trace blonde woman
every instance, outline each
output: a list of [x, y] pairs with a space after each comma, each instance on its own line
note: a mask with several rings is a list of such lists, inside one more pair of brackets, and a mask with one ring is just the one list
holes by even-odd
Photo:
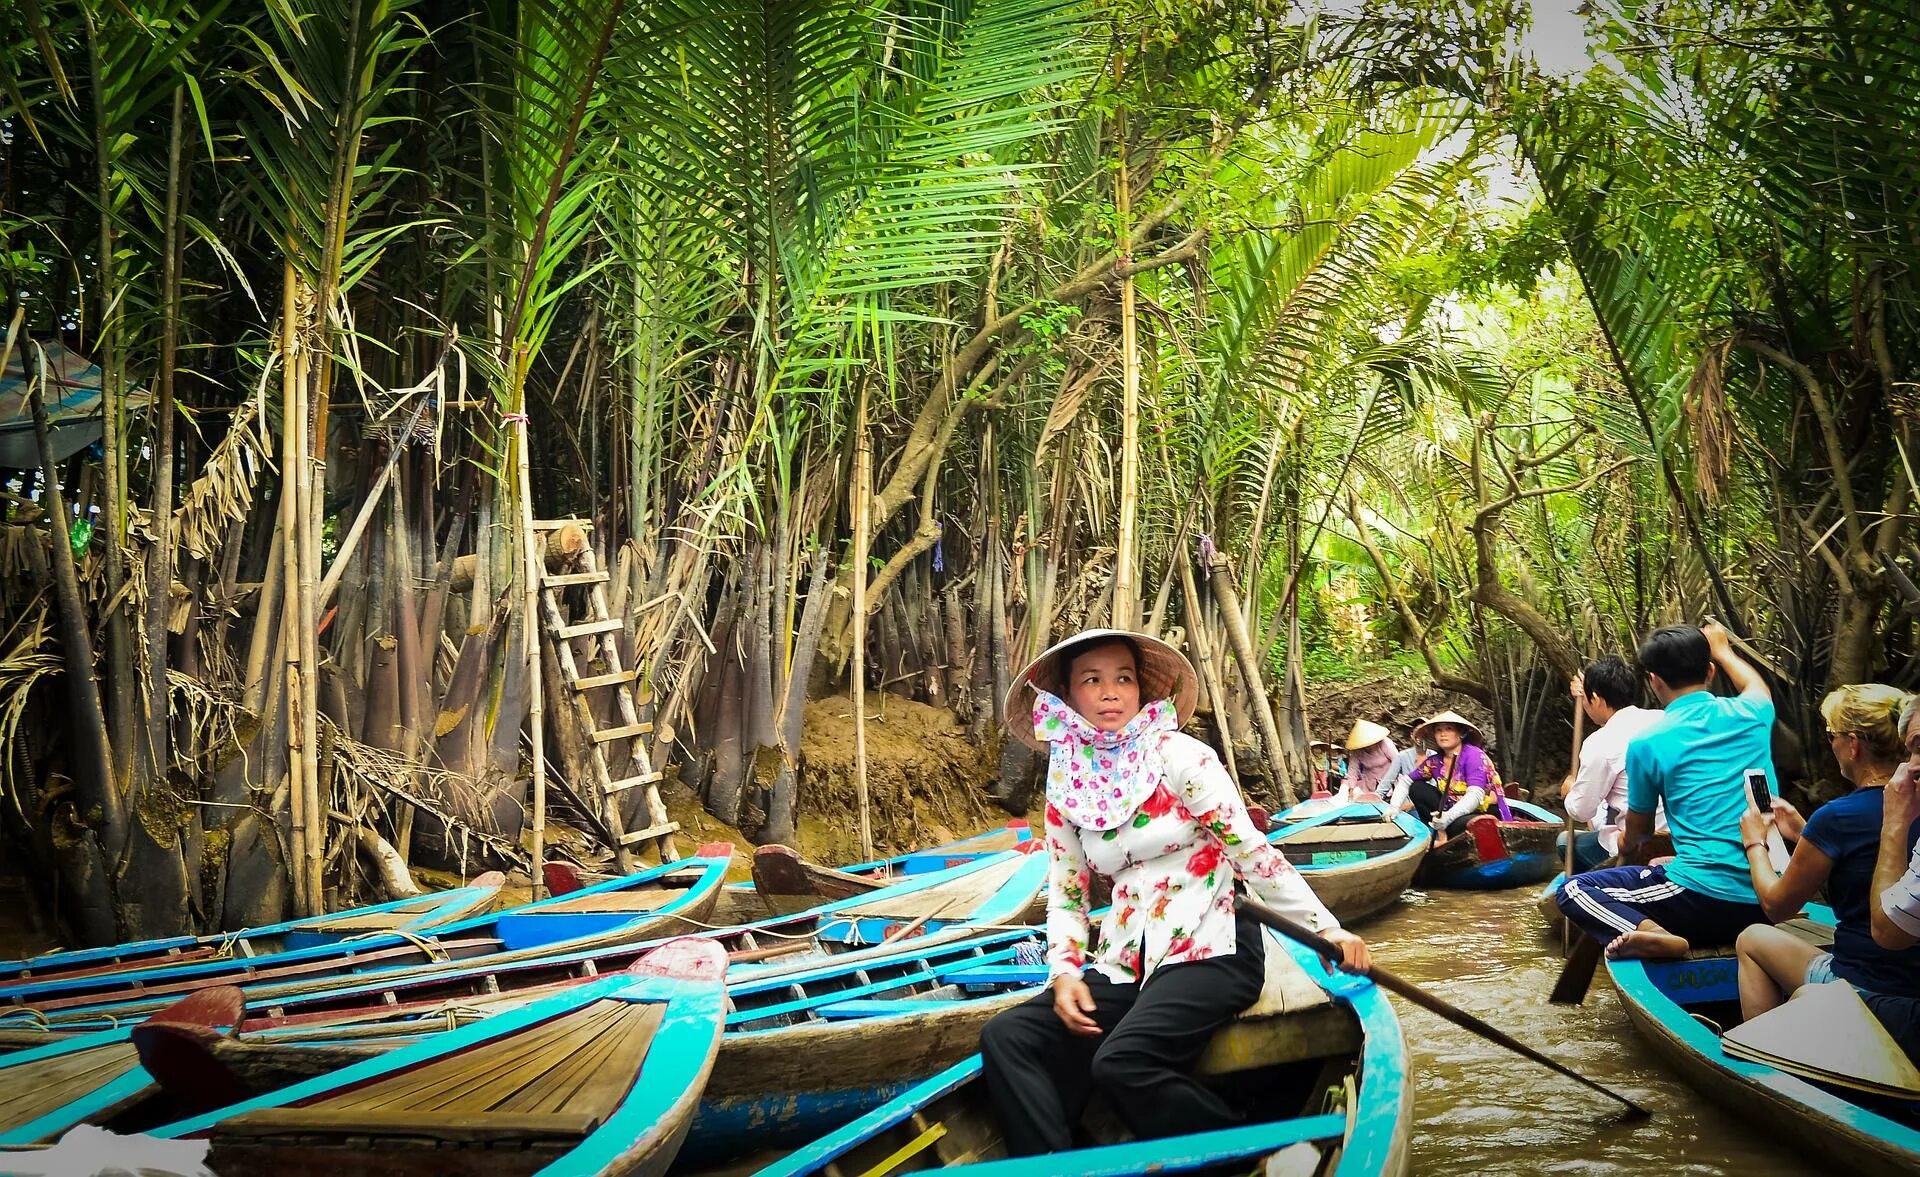
[[[1806, 820], [1785, 800], [1774, 798], [1772, 818], [1785, 839], [1798, 839], [1784, 873], [1774, 872], [1767, 851], [1767, 817], [1751, 807], [1741, 820], [1741, 835], [1755, 891], [1769, 920], [1789, 919], [1823, 887], [1838, 919], [1832, 951], [1823, 951], [1773, 926], [1748, 927], [1737, 940], [1742, 1016], [1750, 1019], [1781, 1004], [1801, 986], [1839, 980], [1852, 984], [1890, 1033], [1911, 1056], [1920, 1048], [1920, 949], [1891, 950], [1876, 944], [1872, 933], [1873, 877], [1881, 843], [1885, 788], [1906, 757], [1900, 718], [1906, 693], [1884, 684], [1855, 684], [1831, 692], [1820, 704], [1831, 750], [1842, 776], [1854, 787], [1849, 793], [1823, 805]], [[1913, 830], [1909, 826], [1905, 844], [1913, 846]]]

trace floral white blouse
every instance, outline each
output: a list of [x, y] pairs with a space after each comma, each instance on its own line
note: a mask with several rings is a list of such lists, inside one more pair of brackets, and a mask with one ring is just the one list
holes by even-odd
[[[1130, 818], [1103, 832], [1074, 824], [1051, 800], [1045, 809], [1045, 834], [1050, 861], [1047, 928], [1050, 975], [1080, 974], [1089, 963], [1115, 984], [1144, 980], [1156, 967], [1232, 953], [1237, 945], [1232, 883], [1237, 873], [1255, 898], [1311, 929], [1322, 931], [1340, 926], [1297, 871], [1254, 826], [1237, 788], [1212, 750], [1198, 740], [1173, 730], [1142, 741], [1145, 755], [1156, 759], [1158, 781]], [[1112, 905], [1101, 926], [1100, 952], [1088, 961], [1090, 870], [1112, 880]]]

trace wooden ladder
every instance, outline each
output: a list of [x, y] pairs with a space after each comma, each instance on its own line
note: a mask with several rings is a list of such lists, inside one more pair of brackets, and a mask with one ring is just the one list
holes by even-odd
[[[631, 847], [655, 841], [661, 863], [679, 859], [672, 836], [679, 826], [670, 819], [656, 787], [663, 775], [653, 769], [645, 740], [653, 724], [640, 722], [633, 688], [639, 670], [624, 668], [617, 637], [626, 622], [610, 614], [606, 589], [610, 575], [598, 567], [595, 551], [589, 544], [580, 555], [578, 572], [551, 573], [541, 564], [540, 597], [543, 624], [554, 648], [561, 678], [560, 689], [567, 691], [588, 735], [587, 756], [602, 803], [602, 820], [615, 842], [613, 848], [620, 872], [631, 873], [636, 865]], [[644, 789], [646, 828], [625, 832], [620, 795], [633, 788]], [[615, 690], [619, 724], [599, 729], [588, 692], [607, 688]], [[598, 648], [606, 671], [583, 675], [575, 656], [574, 639], [589, 638]], [[614, 780], [609, 769], [609, 746], [620, 740], [628, 744], [633, 775]], [[570, 619], [565, 604], [565, 591], [574, 585], [587, 587], [588, 616]], [[578, 520], [534, 520], [534, 531], [546, 536], [570, 524], [589, 531], [592, 524]]]

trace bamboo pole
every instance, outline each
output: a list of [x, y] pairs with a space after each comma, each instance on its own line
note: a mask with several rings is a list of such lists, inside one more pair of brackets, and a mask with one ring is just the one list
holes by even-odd
[[[93, 648], [70, 538], [72, 519], [60, 481], [43, 400], [44, 371], [41, 363], [30, 366], [24, 353], [22, 368], [41, 466], [42, 493], [49, 522], [50, 553], [68, 698], [74, 714], [71, 724], [78, 745], [74, 754], [79, 770], [75, 773], [86, 807], [98, 807], [107, 847], [117, 847], [126, 842], [127, 818], [114, 777], [104, 711], [93, 669]], [[0, 371], [11, 356], [24, 314], [24, 305], [13, 314], [0, 355]]]
[[1236, 787], [1240, 782], [1232, 737], [1227, 725], [1225, 694], [1218, 679], [1203, 606], [1185, 549], [1176, 541], [1174, 556], [1186, 606], [1187, 636], [1193, 648], [1202, 685], [1209, 698], [1220, 737], [1222, 760]]
[[297, 471], [305, 466], [305, 452], [300, 440], [304, 418], [299, 375], [295, 269], [290, 258], [283, 264], [282, 344], [282, 415], [281, 527], [287, 541], [281, 546], [284, 586], [282, 623], [279, 634], [279, 646], [287, 683], [283, 702], [288, 742], [287, 773], [293, 849], [289, 866], [296, 910], [302, 917], [317, 913], [309, 895], [305, 861], [309, 820], [308, 799], [303, 778], [306, 763], [302, 709], [305, 696], [303, 679], [298, 586], [301, 582], [304, 497], [300, 492]]
[[856, 442], [852, 494], [854, 545], [853, 607], [855, 632], [852, 659], [851, 695], [854, 717], [856, 786], [859, 806], [859, 830], [862, 860], [872, 860], [873, 853], [867, 759], [864, 675], [868, 620], [867, 612], [868, 566], [868, 521], [870, 505], [870, 439], [867, 432], [868, 393], [866, 382], [862, 381], [856, 409]]
[[1266, 747], [1272, 772], [1284, 805], [1289, 808], [1296, 803], [1281, 739], [1259, 669], [1258, 662], [1237, 596], [1230, 565], [1224, 554], [1214, 549], [1208, 563], [1210, 584], [1219, 602], [1235, 655], [1251, 697], [1252, 709]]
[[[531, 833], [532, 897], [541, 898], [544, 892], [543, 864], [546, 820], [546, 766], [544, 730], [544, 683], [539, 606], [540, 584], [544, 563], [534, 530], [531, 500], [528, 417], [524, 410], [524, 367], [514, 376], [518, 394], [514, 399], [519, 410], [512, 414], [516, 427], [516, 482], [520, 508], [517, 521], [522, 534], [523, 582], [522, 604], [525, 655], [529, 663], [530, 702], [529, 731], [532, 748], [532, 829]], [[516, 355], [516, 366], [525, 364], [522, 356]]]
[[[1130, 266], [1122, 269], [1120, 284], [1120, 304], [1123, 402], [1118, 523], [1116, 537], [1116, 567], [1110, 616], [1113, 628], [1134, 630], [1139, 622], [1140, 605], [1137, 578], [1137, 525], [1139, 486], [1139, 451], [1140, 373], [1135, 282]], [[1123, 243], [1129, 240], [1131, 216], [1126, 110], [1122, 108], [1115, 115], [1118, 163], [1114, 185], [1119, 237]], [[1117, 84], [1124, 69], [1124, 58], [1115, 62], [1114, 73]], [[1122, 254], [1122, 262], [1132, 262], [1130, 249]]]

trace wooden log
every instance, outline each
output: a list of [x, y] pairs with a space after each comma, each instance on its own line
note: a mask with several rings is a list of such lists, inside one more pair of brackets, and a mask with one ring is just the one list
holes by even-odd
[[399, 899], [416, 897], [424, 893], [412, 878], [406, 862], [399, 852], [373, 829], [361, 824], [355, 831], [356, 844], [374, 868], [374, 876], [388, 899]]

